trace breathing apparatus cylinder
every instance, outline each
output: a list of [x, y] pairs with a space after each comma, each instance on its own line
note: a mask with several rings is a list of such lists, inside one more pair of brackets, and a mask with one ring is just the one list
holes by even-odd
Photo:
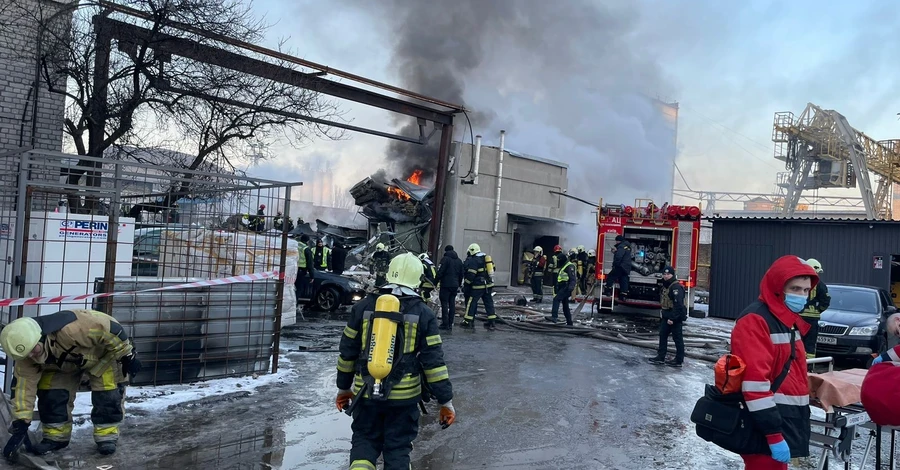
[[375, 317], [372, 323], [371, 337], [367, 365], [368, 371], [375, 381], [371, 396], [382, 397], [384, 392], [382, 388], [382, 382], [392, 372], [399, 323], [398, 319], [402, 320], [400, 313], [400, 301], [395, 295], [385, 294], [378, 297], [375, 308]]
[[494, 264], [490, 255], [485, 255], [485, 268], [488, 275], [492, 275], [494, 272]]

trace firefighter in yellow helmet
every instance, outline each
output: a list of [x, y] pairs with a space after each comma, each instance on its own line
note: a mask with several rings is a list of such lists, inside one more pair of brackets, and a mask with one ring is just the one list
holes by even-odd
[[492, 296], [493, 281], [492, 276], [494, 269], [491, 257], [482, 252], [480, 246], [476, 243], [472, 243], [468, 248], [467, 257], [464, 263], [464, 284], [469, 293], [467, 297], [466, 312], [461, 327], [474, 330], [474, 318], [477, 311], [478, 300], [482, 300], [487, 316], [487, 321], [484, 326], [487, 330], [494, 330], [496, 317]]
[[420, 290], [422, 297], [425, 302], [429, 302], [431, 300], [431, 296], [437, 284], [436, 275], [437, 277], [437, 270], [427, 253], [421, 253], [418, 257], [423, 265], [423, 277], [421, 283]]
[[101, 312], [90, 310], [66, 310], [35, 318], [25, 317], [15, 320], [0, 331], [0, 346], [15, 362], [11, 399], [12, 403], [13, 422], [10, 427], [11, 437], [4, 448], [4, 456], [9, 460], [25, 440], [37, 397], [43, 438], [41, 442], [32, 446], [31, 451], [38, 455], [64, 448], [69, 444], [72, 428], [71, 410], [83, 375], [88, 375], [92, 391], [94, 439], [101, 454], [108, 455], [115, 452], [120, 424], [124, 416], [124, 402], [126, 375], [135, 375], [140, 371], [141, 365], [126, 333], [116, 320]]
[[822, 314], [830, 305], [830, 296], [826, 285], [822, 280], [822, 275], [824, 271], [820, 262], [814, 258], [810, 258], [805, 262], [815, 270], [819, 277], [819, 283], [809, 292], [809, 299], [804, 310], [800, 312], [800, 316], [810, 325], [810, 329], [803, 338], [804, 345], [807, 353], [807, 358], [814, 358], [816, 355], [816, 351], [818, 331], [818, 322]]
[[422, 300], [418, 293], [423, 271], [422, 262], [410, 252], [396, 256], [390, 263], [387, 281], [378, 294], [371, 294], [353, 306], [349, 320], [341, 338], [338, 362], [336, 407], [353, 416], [350, 461], [350, 470], [375, 470], [379, 455], [383, 456], [385, 469], [409, 469], [413, 441], [418, 435], [419, 403], [434, 398], [441, 404], [439, 421], [445, 428], [455, 422], [455, 411], [452, 404], [453, 393], [448, 371], [444, 361], [436, 315]]

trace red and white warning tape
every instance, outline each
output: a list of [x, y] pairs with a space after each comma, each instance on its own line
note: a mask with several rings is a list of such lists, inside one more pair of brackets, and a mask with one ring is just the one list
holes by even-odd
[[118, 292], [47, 297], [15, 298], [4, 299], [0, 300], [0, 307], [4, 307], [28, 305], [40, 305], [79, 301], [85, 301], [100, 298], [125, 295], [132, 295], [151, 292], [175, 290], [197, 287], [225, 285], [230, 284], [251, 282], [264, 279], [281, 278], [281, 273], [276, 270], [271, 271], [214, 279], [193, 282], [137, 291]]

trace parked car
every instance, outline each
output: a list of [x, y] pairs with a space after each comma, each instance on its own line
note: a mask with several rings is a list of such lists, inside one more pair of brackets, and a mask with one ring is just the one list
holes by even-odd
[[304, 303], [308, 306], [323, 311], [335, 311], [342, 305], [351, 305], [363, 298], [366, 294], [363, 284], [347, 277], [326, 271], [316, 271], [312, 284], [313, 294], [307, 298], [299, 299], [298, 303]]
[[179, 226], [175, 227], [158, 227], [140, 228], [135, 231], [134, 245], [133, 247], [132, 276], [158, 276], [161, 236], [161, 232], [165, 230], [172, 231], [183, 231], [188, 230], [192, 227], [184, 226]]
[[898, 311], [886, 289], [867, 286], [836, 284], [828, 284], [828, 291], [831, 297], [830, 307], [822, 313], [819, 323], [819, 330], [817, 342], [817, 356], [831, 356], [837, 358], [850, 358], [865, 361], [867, 368], [871, 363], [873, 353], [881, 353], [887, 348], [887, 336], [885, 330], [885, 322], [888, 316]]

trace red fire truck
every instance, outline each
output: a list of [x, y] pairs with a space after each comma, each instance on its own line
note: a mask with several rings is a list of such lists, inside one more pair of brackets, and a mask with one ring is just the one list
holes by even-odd
[[[634, 205], [604, 205], [601, 198], [597, 218], [598, 233], [597, 244], [596, 283], [594, 291], [595, 302], [605, 308], [613, 306], [615, 311], [659, 311], [662, 270], [669, 264], [675, 269], [677, 277], [687, 288], [686, 302], [689, 312], [694, 308], [692, 289], [696, 284], [700, 233], [701, 207], [695, 206], [671, 205], [667, 203], [659, 207], [649, 200], [638, 199]], [[622, 235], [632, 248], [633, 259], [629, 282], [629, 288], [624, 301], [613, 301], [610, 290], [604, 290], [603, 285], [612, 267], [613, 255], [612, 249], [617, 235]]]

